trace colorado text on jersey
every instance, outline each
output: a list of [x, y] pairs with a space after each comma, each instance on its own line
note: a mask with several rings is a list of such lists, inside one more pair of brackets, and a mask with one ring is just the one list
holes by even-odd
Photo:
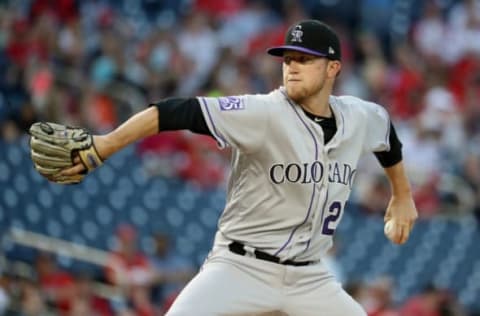
[[[285, 182], [306, 184], [311, 183], [318, 183], [322, 182], [325, 168], [321, 161], [314, 161], [310, 163], [301, 163], [275, 164], [270, 167], [270, 178], [273, 183], [280, 184]], [[328, 164], [328, 181], [331, 183], [338, 183], [349, 186], [351, 190], [356, 170], [349, 165], [350, 164], [335, 162]]]

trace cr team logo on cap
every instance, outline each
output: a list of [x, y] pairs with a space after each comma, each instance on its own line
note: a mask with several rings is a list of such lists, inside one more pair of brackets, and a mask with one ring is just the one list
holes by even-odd
[[296, 25], [294, 29], [293, 29], [291, 33], [292, 37], [291, 42], [302, 42], [302, 38], [303, 34], [302, 27], [301, 25]]

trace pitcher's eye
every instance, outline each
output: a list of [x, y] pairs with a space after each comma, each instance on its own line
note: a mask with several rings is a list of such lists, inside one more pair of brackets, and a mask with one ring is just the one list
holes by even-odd
[[285, 56], [284, 55], [283, 60], [286, 65], [288, 65], [293, 61], [294, 61], [301, 64], [307, 64], [313, 62], [313, 61], [318, 58], [314, 56], [301, 55], [299, 56]]
[[303, 64], [309, 61], [309, 58], [305, 56], [300, 56], [297, 58], [297, 62], [301, 63], [302, 64]]

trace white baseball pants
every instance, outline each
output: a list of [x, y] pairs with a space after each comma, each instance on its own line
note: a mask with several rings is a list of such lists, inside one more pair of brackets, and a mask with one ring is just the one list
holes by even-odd
[[287, 266], [233, 253], [223, 247], [218, 247], [213, 250], [198, 273], [179, 295], [166, 316], [244, 316], [263, 315], [318, 316], [366, 316], [365, 312], [360, 305], [349, 296], [322, 263], [305, 266]]

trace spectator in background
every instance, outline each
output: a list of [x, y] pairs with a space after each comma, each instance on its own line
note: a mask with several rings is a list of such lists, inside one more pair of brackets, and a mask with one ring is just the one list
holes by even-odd
[[42, 296], [42, 291], [36, 283], [27, 280], [23, 280], [20, 284], [20, 315], [25, 316], [58, 316], [49, 310], [48, 309], [44, 300]]
[[110, 253], [110, 258], [105, 271], [107, 280], [112, 284], [121, 288], [127, 296], [128, 302], [134, 312], [141, 316], [151, 316], [155, 315], [156, 311], [150, 300], [149, 294], [151, 290], [151, 286], [154, 280], [154, 271], [146, 255], [137, 248], [137, 233], [134, 227], [128, 224], [122, 224], [118, 226], [116, 233], [117, 247]]
[[32, 123], [38, 119], [35, 109], [30, 101], [31, 98], [28, 91], [24, 86], [25, 82], [25, 71], [20, 67], [13, 65], [9, 65], [5, 68], [0, 66], [0, 131], [1, 133], [0, 138], [9, 142], [13, 142], [20, 138]]
[[390, 44], [390, 39], [392, 28], [389, 27], [391, 22], [395, 4], [395, 1], [385, 0], [365, 0], [359, 2], [359, 6], [357, 9], [359, 13], [360, 23], [359, 27], [373, 33], [376, 38], [379, 38], [381, 44], [384, 50], [388, 48], [388, 44]]
[[[461, 150], [467, 147], [466, 140], [460, 109], [453, 93], [449, 91], [447, 87], [443, 85], [434, 85], [424, 93], [424, 107], [419, 116], [421, 120], [430, 122], [429, 125], [436, 125], [440, 133], [439, 138], [439, 147], [446, 156], [448, 160], [453, 160], [453, 157], [459, 154], [463, 154]], [[443, 166], [442, 170], [450, 171], [447, 166]]]
[[389, 277], [383, 276], [384, 277], [379, 277], [371, 282], [368, 287], [368, 291], [370, 299], [366, 307], [368, 316], [403, 316], [400, 314], [393, 308], [392, 295], [393, 290], [394, 286], [393, 281]]
[[130, 305], [133, 311], [136, 316], [154, 316], [159, 315], [160, 311], [158, 307], [154, 305], [151, 299], [151, 288], [148, 286], [134, 286], [131, 291], [129, 297]]
[[369, 303], [370, 301], [368, 289], [366, 285], [362, 282], [358, 280], [349, 280], [344, 286], [346, 292], [361, 305], [365, 308]]
[[92, 284], [92, 280], [90, 276], [84, 274], [76, 277], [75, 282], [74, 296], [72, 298], [71, 306], [71, 310], [68, 316], [83, 316], [87, 315], [92, 316], [113, 316], [113, 312], [109, 303], [107, 300], [96, 295], [93, 291]]
[[109, 261], [105, 272], [107, 281], [112, 284], [125, 288], [128, 292], [133, 286], [150, 286], [152, 281], [153, 271], [146, 255], [137, 248], [137, 233], [134, 227], [128, 224], [122, 224], [117, 227], [116, 234], [117, 247], [111, 252]]
[[410, 120], [417, 116], [423, 109], [423, 97], [425, 89], [424, 66], [416, 52], [410, 44], [405, 43], [396, 45], [394, 51], [395, 65], [390, 78], [390, 85], [387, 90], [391, 92], [391, 99], [389, 103], [392, 111], [392, 116], [402, 120]]
[[154, 237], [155, 253], [150, 257], [150, 261], [155, 271], [156, 275], [155, 279], [156, 283], [154, 290], [154, 301], [163, 305], [167, 304], [171, 304], [176, 296], [194, 275], [196, 271], [190, 262], [176, 253], [172, 246], [172, 242], [169, 236], [163, 233], [157, 233]]
[[4, 315], [11, 302], [10, 296], [8, 292], [9, 284], [10, 283], [8, 278], [4, 275], [2, 271], [0, 269], [0, 315]]
[[453, 33], [453, 36], [449, 38], [449, 46], [456, 50], [457, 56], [460, 57], [466, 54], [478, 55], [480, 52], [480, 2], [477, 0], [466, 0], [457, 2], [450, 12], [448, 17], [448, 21]]
[[206, 15], [198, 12], [190, 12], [189, 17], [183, 20], [183, 24], [177, 35], [177, 43], [181, 54], [192, 62], [192, 67], [180, 78], [178, 90], [176, 93], [182, 95], [187, 94], [191, 94], [198, 90], [204, 83], [217, 60], [219, 52], [219, 43]]
[[382, 177], [378, 174], [372, 174], [369, 178], [365, 177], [361, 177], [360, 180], [362, 184], [362, 188], [356, 191], [360, 191], [360, 193], [356, 192], [359, 200], [357, 202], [360, 210], [366, 214], [382, 217], [384, 212], [384, 207], [388, 204], [389, 196], [390, 192], [388, 188], [388, 182]]
[[228, 161], [224, 153], [220, 152], [216, 146], [215, 142], [211, 139], [202, 135], [196, 135], [188, 131], [184, 131], [177, 133], [168, 132], [161, 136], [155, 135], [148, 137], [140, 141], [137, 147], [137, 152], [142, 158], [144, 162], [144, 167], [150, 176], [176, 177], [193, 184], [200, 188], [211, 188], [216, 187], [224, 181]]
[[[268, 7], [266, 6], [265, 1], [254, 0], [245, 1], [245, 5], [243, 8], [230, 18], [225, 19], [219, 31], [218, 39], [221, 45], [229, 48], [238, 55], [243, 55], [247, 53], [248, 45], [252, 40], [266, 29], [271, 31], [271, 28], [278, 24], [278, 19]], [[262, 36], [264, 42], [266, 36]], [[241, 37], [241, 41], [237, 40]]]
[[405, 302], [400, 311], [400, 316], [465, 316], [466, 314], [464, 310], [460, 306], [456, 298], [447, 291], [439, 289], [431, 285], [427, 285], [421, 293], [412, 297]]
[[441, 294], [434, 286], [428, 285], [421, 293], [408, 299], [401, 309], [401, 316], [441, 316], [439, 308], [442, 299]]
[[[54, 257], [52, 255], [45, 253], [39, 253], [36, 259], [35, 264], [39, 287], [46, 300], [58, 309], [63, 314], [67, 314], [71, 309], [71, 303], [74, 296], [75, 286], [73, 277], [67, 272], [60, 269], [57, 264]], [[29, 292], [34, 290], [27, 287]]]
[[472, 189], [474, 193], [475, 203], [475, 209], [474, 211], [477, 218], [480, 223], [480, 150], [472, 146], [470, 150], [467, 153], [463, 166], [462, 174]]
[[448, 29], [443, 17], [441, 8], [437, 0], [427, 0], [418, 22], [413, 27], [413, 40], [418, 52], [425, 58], [436, 59], [442, 58], [443, 52], [443, 48], [445, 48], [445, 43], [444, 39]]
[[22, 134], [13, 120], [9, 119], [4, 120], [0, 121], [1, 126], [0, 135], [0, 139], [5, 141], [8, 143], [12, 143], [16, 141]]
[[[360, 56], [356, 66], [368, 90], [368, 98], [375, 102], [388, 105], [391, 103], [387, 100], [388, 86], [388, 82], [387, 78], [388, 72], [388, 65], [385, 59], [384, 53], [382, 50], [380, 41], [373, 32], [364, 31], [356, 37], [357, 52]], [[392, 110], [392, 115], [395, 113]]]

